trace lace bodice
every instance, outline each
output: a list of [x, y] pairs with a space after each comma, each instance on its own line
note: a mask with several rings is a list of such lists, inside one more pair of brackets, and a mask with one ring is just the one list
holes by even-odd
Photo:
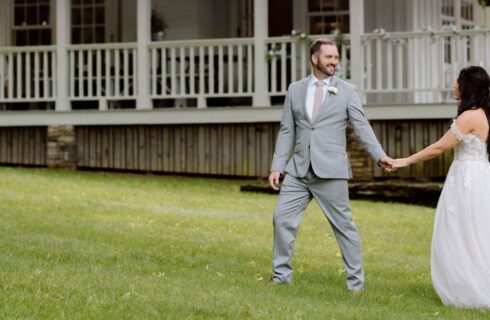
[[463, 134], [458, 128], [455, 120], [451, 125], [451, 131], [455, 136], [461, 143], [455, 147], [454, 160], [465, 161], [483, 161], [488, 162], [487, 148], [487, 144], [479, 137], [475, 135], [471, 134]]

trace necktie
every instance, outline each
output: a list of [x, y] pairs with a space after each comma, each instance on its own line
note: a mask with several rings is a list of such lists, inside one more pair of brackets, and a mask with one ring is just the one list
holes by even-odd
[[315, 89], [315, 94], [313, 108], [312, 118], [312, 122], [315, 122], [321, 107], [323, 100], [323, 88], [324, 82], [320, 80], [318, 80], [315, 84], [316, 88]]

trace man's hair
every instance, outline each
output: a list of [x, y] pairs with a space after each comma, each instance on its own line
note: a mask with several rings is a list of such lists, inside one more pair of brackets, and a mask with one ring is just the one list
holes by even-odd
[[336, 46], [335, 42], [325, 38], [319, 38], [312, 43], [310, 47], [310, 58], [311, 60], [311, 56], [321, 51], [322, 44], [323, 45], [331, 45]]

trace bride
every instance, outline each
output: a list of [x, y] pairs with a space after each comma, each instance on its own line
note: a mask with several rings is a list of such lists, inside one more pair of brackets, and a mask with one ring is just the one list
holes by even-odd
[[434, 288], [444, 304], [460, 307], [481, 308], [490, 308], [490, 167], [489, 158], [490, 150], [489, 133], [490, 111], [490, 77], [482, 67], [471, 66], [462, 70], [453, 89], [454, 97], [458, 102], [457, 118], [453, 122], [449, 130], [440, 140], [408, 158], [395, 159], [393, 169], [395, 169], [433, 158], [454, 147], [454, 160], [450, 168], [437, 206], [431, 250], [431, 275]]

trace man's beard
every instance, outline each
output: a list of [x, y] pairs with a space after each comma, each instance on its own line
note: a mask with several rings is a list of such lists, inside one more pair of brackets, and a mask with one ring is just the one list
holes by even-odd
[[[327, 66], [325, 66], [319, 63], [316, 64], [317, 69], [328, 77], [332, 76], [334, 75], [336, 70], [336, 66], [335, 66], [331, 64]], [[333, 67], [333, 72], [328, 71], [328, 66], [329, 66]]]

